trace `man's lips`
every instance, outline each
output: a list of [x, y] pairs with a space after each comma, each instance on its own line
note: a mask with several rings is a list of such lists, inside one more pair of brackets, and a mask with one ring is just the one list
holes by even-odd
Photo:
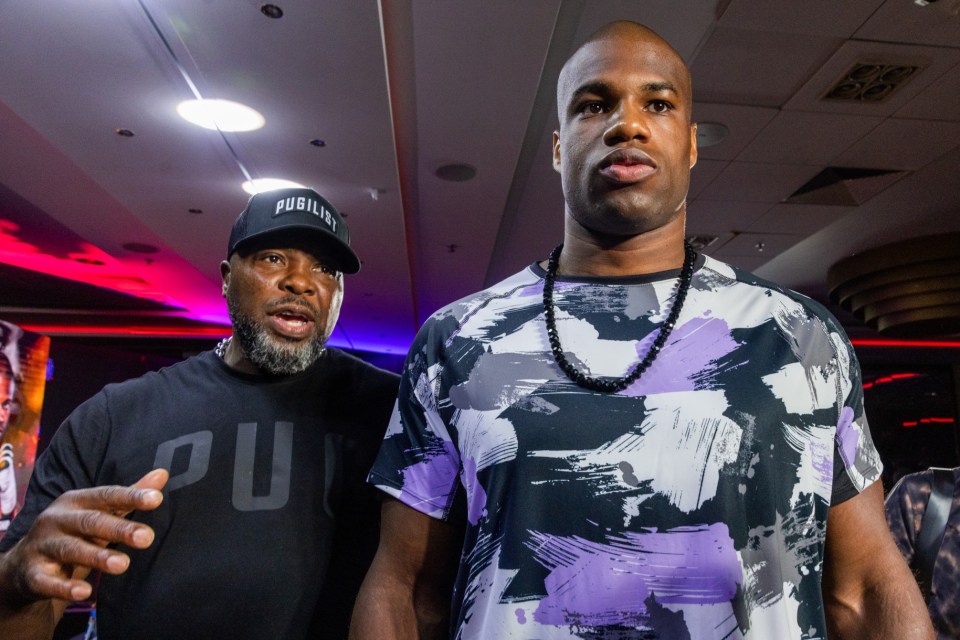
[[656, 170], [656, 165], [647, 154], [637, 148], [621, 148], [613, 151], [603, 158], [599, 164], [598, 170], [601, 175], [614, 182], [626, 184], [638, 182], [644, 179]]
[[310, 333], [315, 322], [316, 314], [309, 306], [302, 304], [282, 304], [272, 307], [268, 312], [268, 319], [275, 330], [282, 335], [294, 338], [302, 337]]

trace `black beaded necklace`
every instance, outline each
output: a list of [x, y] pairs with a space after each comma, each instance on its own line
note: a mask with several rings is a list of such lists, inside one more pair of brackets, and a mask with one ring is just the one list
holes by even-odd
[[665, 344], [668, 337], [675, 326], [691, 283], [696, 255], [691, 245], [685, 242], [684, 246], [685, 256], [679, 277], [678, 287], [671, 309], [658, 334], [642, 361], [628, 375], [615, 379], [601, 379], [588, 376], [571, 364], [567, 359], [560, 344], [554, 311], [553, 290], [563, 244], [558, 245], [550, 255], [543, 288], [543, 303], [548, 337], [555, 360], [567, 376], [578, 385], [591, 390], [611, 393], [621, 391], [638, 379], [653, 362]]

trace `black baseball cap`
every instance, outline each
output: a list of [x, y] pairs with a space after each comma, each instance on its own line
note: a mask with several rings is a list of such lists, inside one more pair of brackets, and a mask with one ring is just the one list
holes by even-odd
[[350, 246], [349, 230], [342, 216], [328, 201], [311, 188], [288, 188], [261, 192], [252, 196], [234, 224], [230, 236], [227, 255], [228, 259], [240, 247], [248, 241], [281, 231], [309, 232], [316, 238], [323, 254], [334, 262], [333, 266], [344, 273], [353, 274], [360, 270], [360, 261]]

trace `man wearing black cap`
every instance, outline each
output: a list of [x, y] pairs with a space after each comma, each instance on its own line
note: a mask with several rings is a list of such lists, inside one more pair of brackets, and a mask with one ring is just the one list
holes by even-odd
[[290, 638], [343, 636], [352, 600], [375, 545], [377, 502], [362, 482], [384, 431], [397, 390], [397, 377], [325, 345], [338, 317], [343, 291], [342, 273], [355, 273], [361, 265], [350, 245], [346, 224], [333, 206], [311, 189], [284, 189], [255, 195], [234, 224], [221, 274], [234, 334], [207, 352], [138, 379], [107, 387], [71, 413], [37, 463], [23, 510], [0, 545], [0, 633], [1, 637], [49, 637], [67, 601], [87, 599], [92, 587], [82, 579], [94, 569], [102, 572], [97, 599], [100, 638]]

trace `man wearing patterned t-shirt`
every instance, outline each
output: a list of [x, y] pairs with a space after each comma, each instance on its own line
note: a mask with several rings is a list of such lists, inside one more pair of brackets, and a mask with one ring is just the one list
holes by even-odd
[[440, 310], [422, 327], [408, 356], [396, 410], [369, 480], [386, 493], [380, 548], [364, 583], [353, 619], [352, 637], [538, 638], [645, 639], [718, 638], [932, 638], [919, 593], [885, 528], [879, 482], [881, 467], [863, 412], [858, 363], [840, 327], [821, 305], [684, 247], [685, 201], [696, 153], [690, 73], [679, 55], [655, 33], [636, 23], [616, 22], [598, 31], [567, 60], [558, 82], [559, 131], [554, 134], [554, 166], [561, 175], [566, 205], [564, 242], [542, 263]]

